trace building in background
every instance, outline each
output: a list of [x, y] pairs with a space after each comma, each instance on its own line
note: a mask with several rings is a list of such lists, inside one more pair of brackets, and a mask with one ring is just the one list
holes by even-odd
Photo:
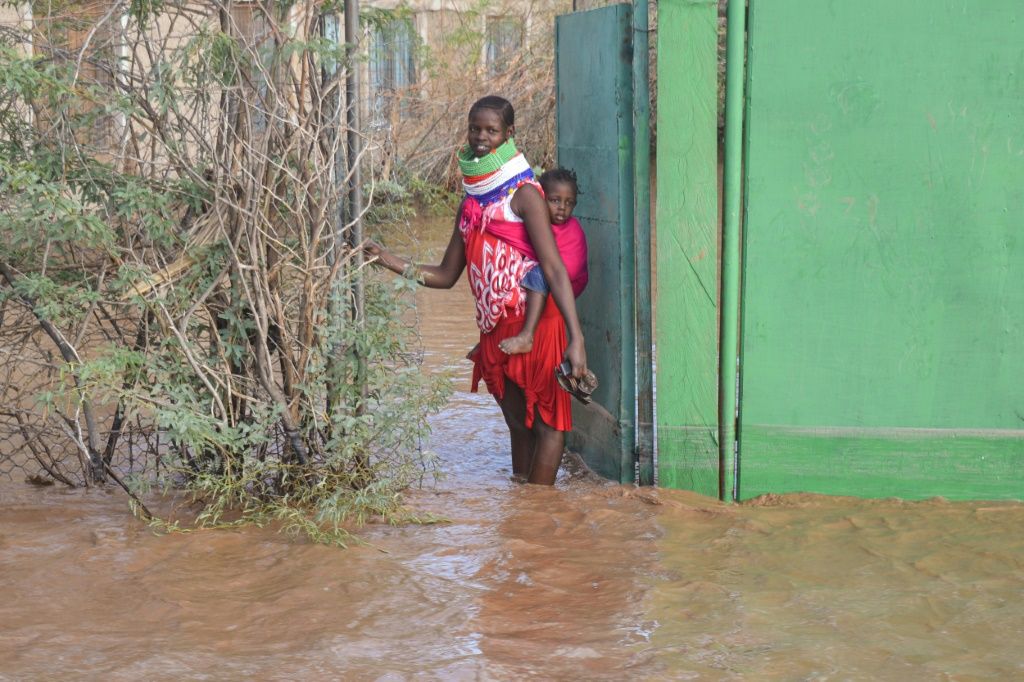
[[[391, 178], [396, 170], [432, 181], [452, 182], [455, 167], [452, 152], [461, 137], [463, 117], [473, 99], [486, 94], [502, 94], [514, 102], [519, 120], [517, 140], [540, 166], [553, 161], [553, 28], [555, 15], [573, 10], [573, 0], [370, 0], [361, 4], [362, 29], [359, 71], [363, 126], [369, 136], [373, 177]], [[53, 57], [79, 55], [86, 40], [83, 79], [104, 76], [89, 73], [88, 56], [92, 51], [126, 49], [117, 29], [128, 24], [110, 13], [117, 11], [113, 0], [67, 0], [59, 9], [62, 18], [74, 17], [75, 30], [54, 31], [50, 21], [41, 19], [43, 4], [0, 5], [0, 26], [19, 28], [31, 37], [23, 49], [40, 54], [47, 49]], [[260, 44], [271, 40], [256, 2], [194, 3], [194, 7], [214, 18], [214, 7], [229, 7], [232, 31], [250, 47], [259, 50]], [[156, 31], [173, 34], [176, 10], [168, 9], [156, 19]], [[270, 65], [255, 68], [246, 87], [265, 88]], [[266, 116], [254, 109], [250, 118], [254, 130], [267, 125]], [[116, 126], [97, 125], [108, 134], [116, 138]], [[90, 31], [99, 21], [104, 27], [101, 32]]]

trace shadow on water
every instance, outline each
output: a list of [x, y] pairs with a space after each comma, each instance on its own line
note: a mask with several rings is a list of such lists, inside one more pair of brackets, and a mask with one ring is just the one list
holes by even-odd
[[[159, 536], [127, 517], [122, 497], [113, 493], [32, 488], [16, 482], [0, 484], [0, 678], [163, 679], [641, 679], [961, 679], [1020, 677], [1024, 663], [1017, 638], [1024, 630], [1024, 549], [1020, 537], [1024, 506], [1013, 504], [877, 501], [792, 495], [732, 507], [682, 491], [639, 489], [602, 482], [569, 461], [553, 490], [510, 482], [505, 426], [490, 396], [467, 393], [470, 365], [461, 358], [475, 340], [471, 300], [462, 282], [453, 292], [422, 291], [418, 310], [429, 367], [451, 372], [458, 390], [435, 420], [430, 446], [443, 460], [447, 478], [410, 495], [413, 505], [445, 516], [449, 522], [430, 526], [370, 526], [363, 535], [371, 544], [342, 551], [290, 540], [269, 530], [245, 529]], [[443, 244], [448, 227], [441, 226], [433, 240]]]

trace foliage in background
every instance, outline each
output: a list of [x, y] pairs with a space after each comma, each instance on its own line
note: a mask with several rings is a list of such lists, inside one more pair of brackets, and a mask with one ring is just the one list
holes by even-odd
[[345, 58], [340, 48], [319, 37], [324, 8], [312, 2], [245, 4], [209, 0], [187, 5], [132, 3], [123, 19], [109, 6], [69, 2], [36, 19], [32, 35], [7, 28], [0, 37], [0, 223], [0, 473], [23, 468], [32, 479], [79, 486], [114, 480], [138, 495], [154, 486], [189, 491], [199, 504], [198, 524], [278, 519], [320, 541], [343, 542], [349, 522], [400, 513], [399, 491], [435, 470], [435, 462], [421, 447], [429, 417], [446, 399], [446, 382], [422, 374], [415, 332], [405, 323], [412, 285], [404, 280], [376, 280], [363, 273], [346, 239], [351, 223], [339, 222], [339, 188], [345, 181], [339, 117]]

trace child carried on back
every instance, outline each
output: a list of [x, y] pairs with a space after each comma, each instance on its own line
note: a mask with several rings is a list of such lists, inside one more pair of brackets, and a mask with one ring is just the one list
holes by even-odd
[[[569, 169], [557, 168], [544, 172], [538, 180], [543, 190], [549, 212], [551, 225], [556, 244], [567, 271], [575, 297], [579, 296], [588, 283], [587, 254], [586, 238], [579, 221], [571, 215], [577, 202], [578, 185], [575, 173]], [[524, 230], [514, 228], [514, 223], [494, 222], [486, 228], [497, 237], [519, 251], [535, 265], [523, 275], [520, 285], [526, 292], [526, 305], [524, 325], [519, 333], [500, 342], [499, 348], [508, 355], [531, 352], [535, 332], [547, 299], [549, 288], [541, 269], [536, 263], [537, 257]]]

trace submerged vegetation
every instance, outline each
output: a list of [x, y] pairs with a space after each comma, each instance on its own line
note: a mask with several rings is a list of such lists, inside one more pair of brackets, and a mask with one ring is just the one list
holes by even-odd
[[194, 503], [194, 525], [277, 520], [319, 542], [344, 542], [350, 524], [372, 517], [401, 518], [400, 490], [435, 471], [435, 461], [421, 446], [428, 419], [446, 400], [447, 383], [422, 373], [415, 332], [406, 322], [413, 283], [368, 276], [350, 236], [357, 217], [343, 212], [343, 189], [357, 160], [344, 158], [343, 90], [347, 64], [343, 48], [321, 36], [332, 7], [309, 2], [237, 4], [209, 0], [186, 5], [131, 3], [122, 17], [86, 4], [56, 4], [28, 33], [7, 29], [0, 37], [0, 343], [0, 473], [22, 470], [28, 478], [77, 486], [120, 483], [143, 515], [151, 516], [143, 503], [154, 490], [183, 491]]

